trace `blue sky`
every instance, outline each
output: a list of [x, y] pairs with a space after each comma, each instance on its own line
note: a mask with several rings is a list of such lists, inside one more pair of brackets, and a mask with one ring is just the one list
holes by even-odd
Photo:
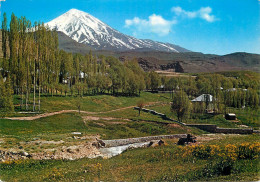
[[60, 15], [73, 8], [84, 11], [92, 15], [123, 33], [143, 39], [149, 39], [176, 44], [193, 51], [206, 53], [219, 54], [221, 55], [236, 52], [260, 53], [260, 0], [7, 0], [1, 3], [1, 13], [6, 12], [10, 20], [11, 13], [14, 12], [17, 17], [25, 16], [33, 22], [38, 21], [48, 22]]

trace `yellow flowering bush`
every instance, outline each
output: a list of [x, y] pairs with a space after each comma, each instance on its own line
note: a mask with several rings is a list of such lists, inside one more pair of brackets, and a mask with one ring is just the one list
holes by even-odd
[[220, 150], [220, 147], [216, 145], [193, 145], [189, 146], [185, 146], [183, 149], [182, 147], [182, 156], [183, 158], [187, 157], [191, 157], [191, 156], [202, 159], [206, 159], [214, 157], [219, 154]]
[[102, 164], [100, 163], [98, 163], [94, 165], [95, 170], [100, 171], [102, 170]]
[[219, 146], [217, 145], [209, 145], [211, 150], [210, 151], [210, 156], [212, 157], [217, 156], [220, 152], [221, 151]]
[[210, 158], [219, 157], [225, 160], [232, 160], [234, 161], [238, 159], [254, 159], [259, 157], [260, 151], [260, 143], [255, 143], [251, 144], [247, 143], [243, 143], [239, 145], [234, 145], [230, 144], [223, 146], [225, 147], [221, 147], [218, 145], [194, 145], [182, 147], [180, 147], [182, 153], [181, 157], [182, 156], [183, 158], [194, 157], [201, 159], [206, 159]]
[[194, 146], [186, 146], [182, 148], [183, 147], [179, 147], [180, 151], [181, 150], [182, 155], [181, 156], [182, 158], [186, 158], [192, 156], [192, 151], [193, 151], [192, 147]]
[[238, 155], [237, 154], [237, 146], [231, 144], [227, 144], [229, 145], [226, 145], [223, 152], [222, 153], [222, 157], [225, 159], [230, 159], [234, 161], [235, 160], [236, 160]]
[[242, 143], [238, 148], [237, 155], [238, 153], [238, 158], [241, 159], [254, 159], [259, 157], [260, 151], [260, 144], [259, 142], [257, 143], [252, 144], [246, 143]]

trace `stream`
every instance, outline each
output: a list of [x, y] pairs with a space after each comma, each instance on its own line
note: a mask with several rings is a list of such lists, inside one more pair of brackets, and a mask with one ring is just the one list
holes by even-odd
[[103, 155], [105, 157], [110, 158], [120, 154], [125, 151], [129, 149], [139, 148], [144, 147], [148, 147], [150, 143], [150, 141], [148, 142], [136, 143], [119, 146], [106, 148], [100, 148], [99, 150], [102, 156]]

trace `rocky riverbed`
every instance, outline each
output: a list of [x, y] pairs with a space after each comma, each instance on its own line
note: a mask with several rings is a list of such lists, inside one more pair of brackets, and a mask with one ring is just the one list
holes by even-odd
[[94, 158], [98, 157], [109, 158], [118, 155], [126, 150], [143, 147], [147, 147], [160, 145], [164, 143], [161, 139], [168, 139], [179, 138], [187, 135], [185, 134], [181, 134], [177, 135], [170, 135], [154, 136], [135, 138], [122, 139], [112, 140], [100, 140], [100, 135], [92, 136], [83, 136], [79, 137], [73, 136], [74, 140], [75, 139], [80, 141], [74, 145], [66, 146], [66, 142], [62, 141], [43, 141], [41, 140], [28, 142], [33, 145], [38, 144], [38, 145], [51, 144], [56, 144], [57, 147], [45, 149], [39, 152], [35, 152], [29, 153], [23, 150], [15, 150], [11, 149], [7, 150], [0, 150], [0, 162], [3, 162], [13, 160], [32, 159], [39, 160], [58, 159], [62, 159], [73, 160], [83, 158]]

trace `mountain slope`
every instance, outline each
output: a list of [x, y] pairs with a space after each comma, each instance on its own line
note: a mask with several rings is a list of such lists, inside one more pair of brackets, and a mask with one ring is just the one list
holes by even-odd
[[75, 9], [72, 9], [55, 19], [45, 24], [52, 29], [63, 32], [63, 33], [79, 43], [83, 43], [88, 45], [92, 47], [97, 50], [105, 50], [122, 51], [143, 49], [148, 50], [153, 50], [171, 52], [189, 52], [189, 51], [179, 46], [167, 43], [163, 43], [150, 40], [143, 40], [139, 39], [123, 34], [89, 14]]
[[253, 54], [242, 52], [238, 52], [236, 53], [228, 54], [220, 57], [222, 60], [229, 63], [230, 64], [234, 64], [241, 67], [254, 67], [260, 69], [260, 55], [258, 54]]
[[178, 72], [182, 69], [184, 73], [185, 72], [191, 73], [208, 72], [235, 71], [244, 70], [248, 70], [256, 72], [260, 72], [260, 55], [258, 54], [243, 53], [239, 52], [221, 56], [210, 54], [206, 54], [193, 52], [181, 53], [154, 52], [133, 52], [130, 51], [126, 52], [116, 53], [121, 61], [130, 60], [136, 58], [143, 69], [147, 71], [152, 70], [172, 70]]
[[[172, 69], [179, 72], [181, 66], [184, 72], [194, 73], [201, 72], [213, 72], [226, 71], [245, 70], [249, 70], [253, 71], [260, 72], [260, 55], [258, 54], [243, 53], [239, 52], [226, 55], [222, 56], [211, 54], [206, 54], [194, 52], [185, 52], [181, 53], [171, 52], [154, 51], [143, 49], [134, 49], [136, 50], [122, 51], [96, 50], [93, 51], [93, 54], [98, 55], [113, 56], [120, 59], [122, 61], [128, 60], [137, 59], [140, 65], [143, 69], [147, 71], [152, 70], [163, 70]], [[84, 54], [88, 53], [90, 49], [94, 49], [84, 44], [79, 43], [67, 36], [62, 32], [58, 32], [59, 38], [59, 48], [69, 52], [76, 53], [80, 53]]]
[[57, 32], [58, 34], [59, 44], [59, 48], [65, 51], [74, 53], [78, 53], [85, 54], [89, 52], [89, 50], [93, 50], [93, 48], [85, 44], [78, 43], [78, 42], [72, 39], [66, 35], [62, 32]]

